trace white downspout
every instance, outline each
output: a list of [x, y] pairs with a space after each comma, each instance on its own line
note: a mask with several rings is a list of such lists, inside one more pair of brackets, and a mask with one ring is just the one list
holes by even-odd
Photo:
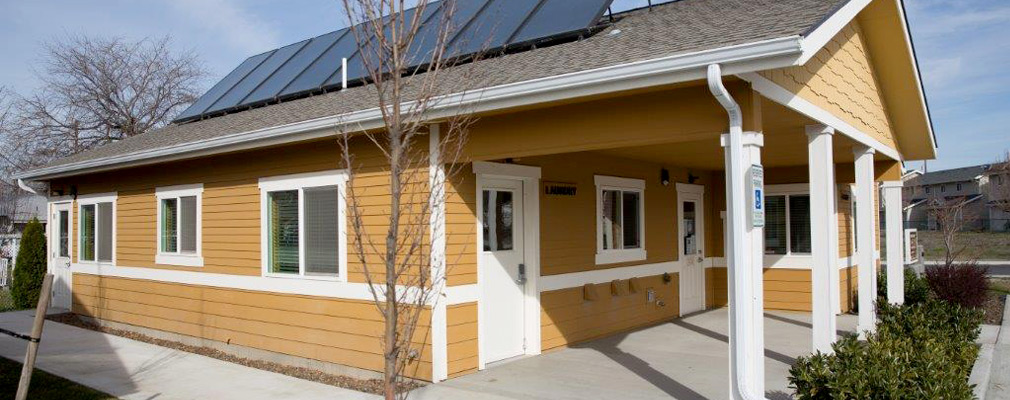
[[24, 180], [19, 178], [18, 180], [17, 178], [17, 183], [18, 187], [24, 190], [33, 194], [38, 194], [35, 190], [22, 181]]
[[732, 296], [730, 303], [730, 362], [731, 392], [732, 398], [745, 400], [764, 399], [763, 394], [754, 393], [755, 386], [749, 380], [756, 376], [763, 377], [763, 371], [753, 371], [750, 358], [752, 342], [747, 334], [754, 329], [750, 313], [754, 312], [752, 287], [753, 269], [751, 253], [745, 235], [747, 221], [745, 212], [740, 212], [747, 209], [746, 195], [745, 170], [748, 166], [742, 165], [744, 151], [741, 109], [724, 86], [722, 80], [721, 67], [717, 64], [710, 64], [707, 73], [709, 89], [729, 115], [729, 130], [727, 148], [727, 214], [730, 230], [726, 236], [729, 241], [727, 260], [733, 270], [730, 279], [730, 292]]

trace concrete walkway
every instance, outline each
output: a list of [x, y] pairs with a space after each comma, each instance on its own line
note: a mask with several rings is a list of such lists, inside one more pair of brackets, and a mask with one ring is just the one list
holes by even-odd
[[[38, 368], [124, 399], [244, 399], [376, 399], [380, 397], [238, 365], [207, 357], [61, 324], [46, 321], [37, 364]], [[0, 327], [22, 333], [29, 333], [34, 311], [0, 313]], [[20, 361], [24, 358], [27, 342], [0, 334], [0, 356]]]
[[[728, 399], [728, 349], [727, 338], [728, 318], [726, 308], [704, 312], [652, 327], [595, 341], [535, 357], [525, 358], [490, 367], [483, 371], [420, 389], [412, 394], [411, 399], [647, 399], [669, 398], [684, 399]], [[808, 313], [770, 312], [765, 317], [766, 341], [766, 390], [770, 399], [789, 398], [788, 371], [795, 358], [811, 352], [811, 332]], [[839, 330], [854, 331], [856, 316], [844, 315], [838, 318]]]

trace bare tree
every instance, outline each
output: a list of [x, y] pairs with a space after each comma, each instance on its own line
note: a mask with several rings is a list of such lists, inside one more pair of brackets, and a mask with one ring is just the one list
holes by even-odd
[[60, 41], [46, 43], [41, 69], [35, 71], [42, 85], [35, 93], [16, 99], [16, 116], [10, 117], [3, 131], [6, 162], [22, 169], [44, 164], [52, 159], [73, 154], [117, 140], [136, 135], [167, 124], [173, 116], [198, 98], [200, 82], [206, 73], [192, 52], [177, 53], [172, 50], [170, 37], [129, 41], [120, 38], [102, 39], [73, 35]]
[[[384, 394], [387, 399], [406, 396], [404, 388], [406, 368], [418, 359], [422, 344], [414, 341], [418, 323], [437, 300], [444, 283], [444, 274], [432, 274], [432, 268], [444, 263], [444, 259], [432, 261], [430, 244], [438, 240], [429, 230], [432, 210], [445, 206], [445, 183], [461, 165], [462, 148], [474, 118], [472, 113], [462, 112], [439, 120], [438, 141], [430, 140], [430, 111], [442, 104], [445, 94], [466, 92], [483, 86], [483, 78], [472, 62], [480, 56], [450, 57], [451, 39], [456, 28], [451, 24], [457, 1], [416, 1], [414, 10], [409, 10], [404, 0], [342, 0], [370, 85], [360, 90], [371, 90], [382, 116], [383, 127], [363, 133], [343, 132], [342, 157], [350, 173], [350, 188], [346, 195], [351, 226], [351, 248], [372, 291], [374, 303], [383, 319]], [[353, 157], [366, 147], [377, 148], [384, 163], [386, 195], [390, 196], [389, 213], [376, 223], [363, 202], [363, 193], [356, 184], [357, 170], [362, 166]], [[442, 7], [438, 20], [424, 22], [427, 7]], [[429, 176], [429, 163], [439, 164], [443, 172]]]
[[979, 216], [967, 206], [969, 203], [967, 198], [959, 197], [949, 199], [940, 197], [930, 198], [928, 212], [934, 217], [940, 231], [944, 249], [944, 266], [950, 266], [963, 256], [971, 256], [971, 254], [965, 254], [969, 249], [970, 244], [963, 235], [963, 231], [978, 221]]

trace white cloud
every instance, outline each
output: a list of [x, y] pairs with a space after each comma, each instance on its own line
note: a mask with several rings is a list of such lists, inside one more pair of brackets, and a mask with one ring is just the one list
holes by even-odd
[[212, 40], [225, 43], [238, 51], [251, 55], [278, 47], [280, 34], [276, 28], [244, 9], [240, 3], [232, 0], [170, 0], [166, 2], [175, 10], [189, 19], [208, 34], [214, 36]]

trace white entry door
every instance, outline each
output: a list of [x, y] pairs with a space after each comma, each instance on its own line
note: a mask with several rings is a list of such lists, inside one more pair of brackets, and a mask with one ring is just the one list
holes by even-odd
[[678, 246], [683, 268], [680, 275], [680, 313], [683, 315], [703, 310], [705, 306], [704, 238], [704, 231], [703, 186], [695, 185], [678, 184], [678, 221], [680, 242]]
[[71, 305], [71, 281], [72, 275], [70, 270], [72, 245], [70, 238], [71, 220], [71, 203], [52, 203], [49, 227], [49, 246], [50, 260], [48, 264], [48, 271], [54, 275], [52, 290], [52, 305], [56, 307], [69, 309]]
[[488, 179], [483, 181], [480, 194], [479, 213], [482, 232], [479, 273], [481, 320], [482, 331], [479, 338], [485, 364], [525, 354], [524, 315], [525, 270], [523, 230], [523, 184], [521, 180], [499, 179]]

